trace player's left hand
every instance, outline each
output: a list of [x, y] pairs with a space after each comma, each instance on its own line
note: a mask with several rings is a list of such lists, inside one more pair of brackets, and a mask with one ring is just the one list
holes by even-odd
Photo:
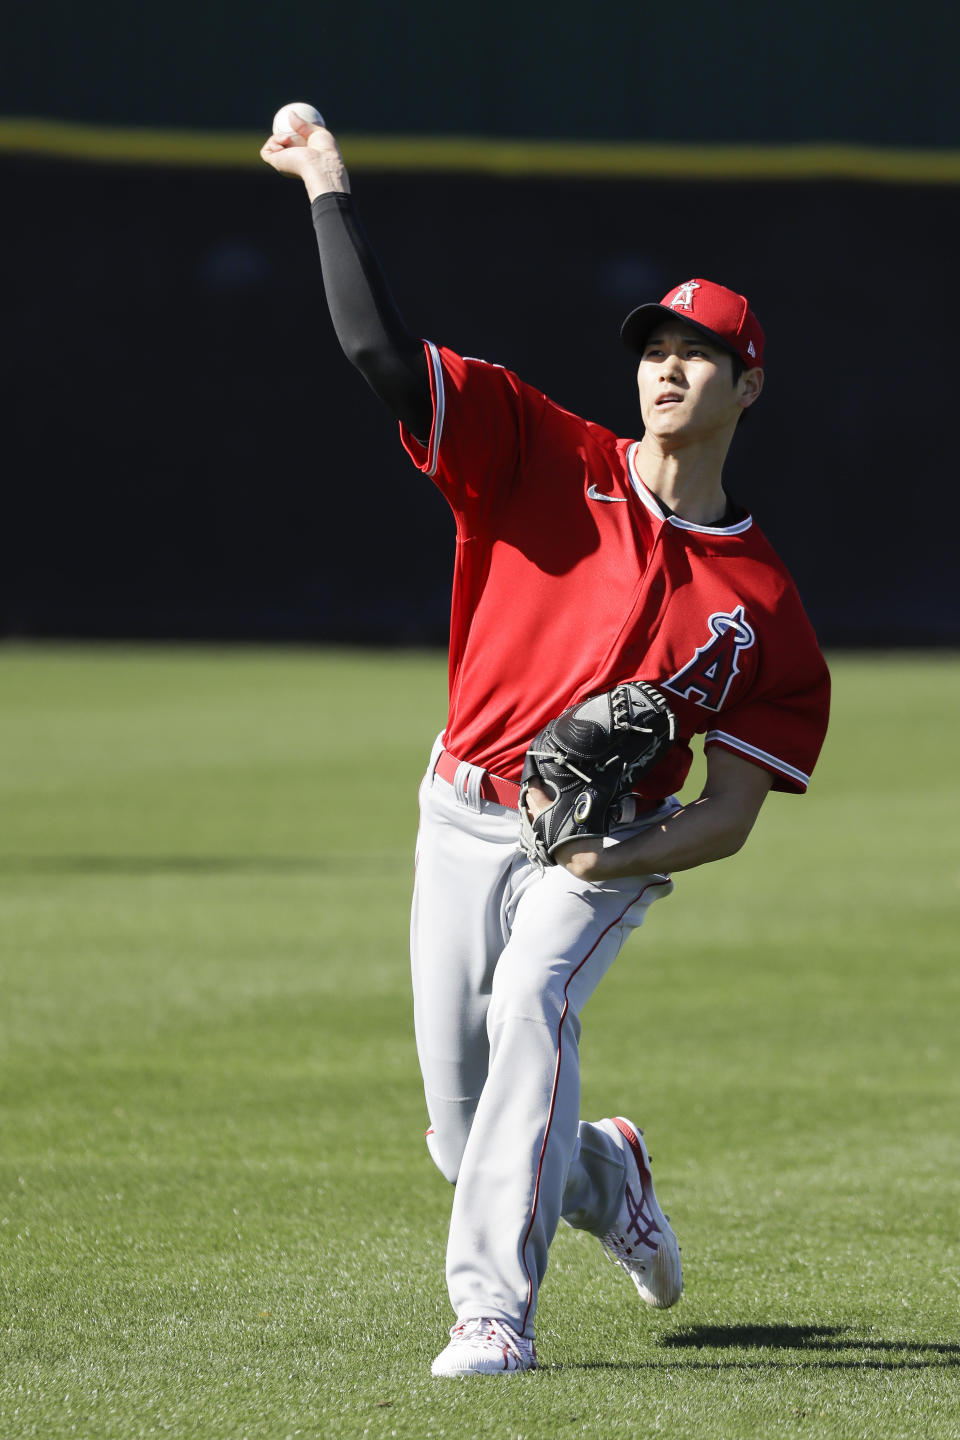
[[[598, 852], [621, 812], [621, 802], [639, 778], [655, 767], [675, 740], [675, 718], [664, 696], [648, 682], [630, 681], [568, 707], [536, 735], [526, 755], [519, 789], [520, 848], [542, 869], [553, 864], [589, 866], [592, 874], [607, 867], [603, 856], [573, 861], [573, 854], [587, 856], [596, 840]], [[528, 802], [532, 787], [537, 795], [533, 805]]]
[[[559, 845], [554, 853], [555, 861], [577, 877], [596, 882], [606, 877], [604, 866], [604, 847], [601, 839], [591, 840], [572, 840]], [[525, 796], [526, 807], [532, 821], [550, 805], [550, 797], [534, 780], [527, 785]]]
[[531, 821], [535, 820], [537, 815], [547, 808], [550, 803], [550, 799], [545, 790], [532, 779], [527, 787], [525, 797], [526, 805]]

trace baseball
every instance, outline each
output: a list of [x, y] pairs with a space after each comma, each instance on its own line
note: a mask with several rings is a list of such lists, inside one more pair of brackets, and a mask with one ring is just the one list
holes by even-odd
[[323, 117], [315, 107], [307, 102], [297, 102], [286, 103], [274, 116], [272, 133], [279, 135], [288, 135], [296, 132], [290, 115], [295, 115], [305, 121], [323, 127], [325, 123]]

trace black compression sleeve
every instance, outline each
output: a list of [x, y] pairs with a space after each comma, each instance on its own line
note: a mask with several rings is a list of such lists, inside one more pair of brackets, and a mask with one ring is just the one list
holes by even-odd
[[428, 440], [432, 421], [432, 402], [424, 344], [407, 330], [348, 195], [329, 192], [312, 201], [312, 217], [318, 243], [326, 295], [336, 334], [346, 355], [407, 429], [424, 443]]

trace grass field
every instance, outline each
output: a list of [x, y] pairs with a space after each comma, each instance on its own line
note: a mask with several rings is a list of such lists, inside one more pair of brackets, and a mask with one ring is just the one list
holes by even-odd
[[956, 759], [960, 666], [957, 657], [836, 658], [833, 730], [808, 798], [773, 796], [741, 857], [679, 878], [676, 895], [655, 908], [585, 1013], [584, 1114], [626, 1113], [645, 1123], [661, 1195], [683, 1244], [687, 1292], [674, 1311], [650, 1313], [591, 1238], [561, 1229], [538, 1315], [539, 1372], [475, 1382], [431, 1381], [429, 1367], [450, 1323], [442, 1271], [449, 1189], [428, 1163], [408, 997], [406, 935], [417, 778], [443, 710], [445, 663], [437, 656], [340, 652], [11, 648], [0, 650], [0, 938], [2, 957], [0, 1108], [0, 1440], [24, 1437], [482, 1437], [935, 1437], [960, 1436], [960, 1069], [958, 1065], [960, 784]]

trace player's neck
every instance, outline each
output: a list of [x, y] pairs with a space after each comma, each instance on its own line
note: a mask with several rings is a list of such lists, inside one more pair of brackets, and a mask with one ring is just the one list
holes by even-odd
[[722, 443], [698, 443], [686, 446], [664, 441], [647, 432], [639, 444], [636, 456], [637, 467], [645, 486], [677, 516], [694, 524], [714, 524], [724, 515], [727, 505], [727, 497], [722, 484], [722, 468], [730, 442], [725, 438]]

